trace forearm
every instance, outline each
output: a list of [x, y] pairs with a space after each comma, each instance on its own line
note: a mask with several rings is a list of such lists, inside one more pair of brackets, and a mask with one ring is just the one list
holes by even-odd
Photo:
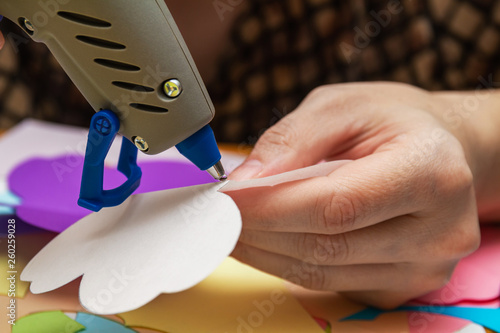
[[482, 221], [500, 221], [500, 90], [491, 90], [487, 90], [464, 92], [439, 92], [434, 94], [446, 100], [448, 107], [444, 109], [441, 118], [446, 127], [456, 135], [462, 143], [470, 166], [473, 173], [479, 216]]

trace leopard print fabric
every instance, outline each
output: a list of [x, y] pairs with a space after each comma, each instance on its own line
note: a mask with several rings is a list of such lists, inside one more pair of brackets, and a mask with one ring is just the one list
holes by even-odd
[[[320, 85], [345, 82], [385, 80], [408, 83], [429, 90], [458, 90], [484, 88], [500, 80], [500, 1], [494, 0], [254, 0], [242, 3], [245, 8], [234, 24], [231, 36], [231, 48], [225, 52], [218, 67], [218, 76], [206, 84], [216, 107], [216, 116], [212, 124], [219, 141], [253, 144], [263, 132], [287, 113], [292, 111], [311, 90]], [[30, 117], [84, 126], [88, 126], [93, 112], [44, 46], [22, 40], [8, 41], [6, 48], [0, 54], [0, 128], [9, 128], [26, 117]], [[7, 35], [13, 32], [22, 36], [16, 27], [4, 20], [1, 28]]]

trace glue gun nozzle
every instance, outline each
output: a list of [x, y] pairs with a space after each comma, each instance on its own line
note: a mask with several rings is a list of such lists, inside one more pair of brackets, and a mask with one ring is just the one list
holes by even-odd
[[222, 161], [220, 161], [215, 164], [215, 165], [208, 169], [207, 170], [207, 171], [213, 178], [217, 180], [222, 181], [227, 179], [227, 175], [226, 174], [223, 166], [221, 162]]

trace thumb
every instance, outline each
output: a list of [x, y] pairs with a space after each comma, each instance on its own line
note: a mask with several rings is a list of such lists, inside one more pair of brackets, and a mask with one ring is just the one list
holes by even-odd
[[343, 112], [333, 111], [317, 102], [311, 107], [311, 103], [304, 103], [298, 109], [285, 117], [263, 134], [258, 141], [254, 149], [244, 163], [231, 174], [229, 178], [233, 180], [239, 180], [269, 176], [316, 164], [326, 158], [346, 148], [344, 142], [355, 136], [353, 126], [348, 126], [353, 117], [345, 117]]
[[2, 49], [5, 43], [5, 40], [2, 32], [0, 32], [0, 50]]

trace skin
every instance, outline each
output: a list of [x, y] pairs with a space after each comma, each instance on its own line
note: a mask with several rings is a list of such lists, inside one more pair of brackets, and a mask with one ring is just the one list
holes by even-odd
[[490, 221], [500, 217], [500, 182], [498, 168], [500, 157], [499, 114], [500, 94], [495, 91], [448, 93], [431, 93], [405, 84], [380, 82], [330, 85], [314, 90], [296, 110], [284, 118], [264, 134], [245, 163], [229, 177], [238, 180], [263, 177], [315, 164], [323, 160], [353, 160], [326, 176], [271, 187], [229, 192], [241, 210], [244, 227], [239, 243], [233, 254], [238, 260], [307, 288], [340, 292], [353, 299], [381, 308], [391, 308], [442, 286], [446, 283], [459, 260], [477, 249], [480, 241], [478, 217]]

